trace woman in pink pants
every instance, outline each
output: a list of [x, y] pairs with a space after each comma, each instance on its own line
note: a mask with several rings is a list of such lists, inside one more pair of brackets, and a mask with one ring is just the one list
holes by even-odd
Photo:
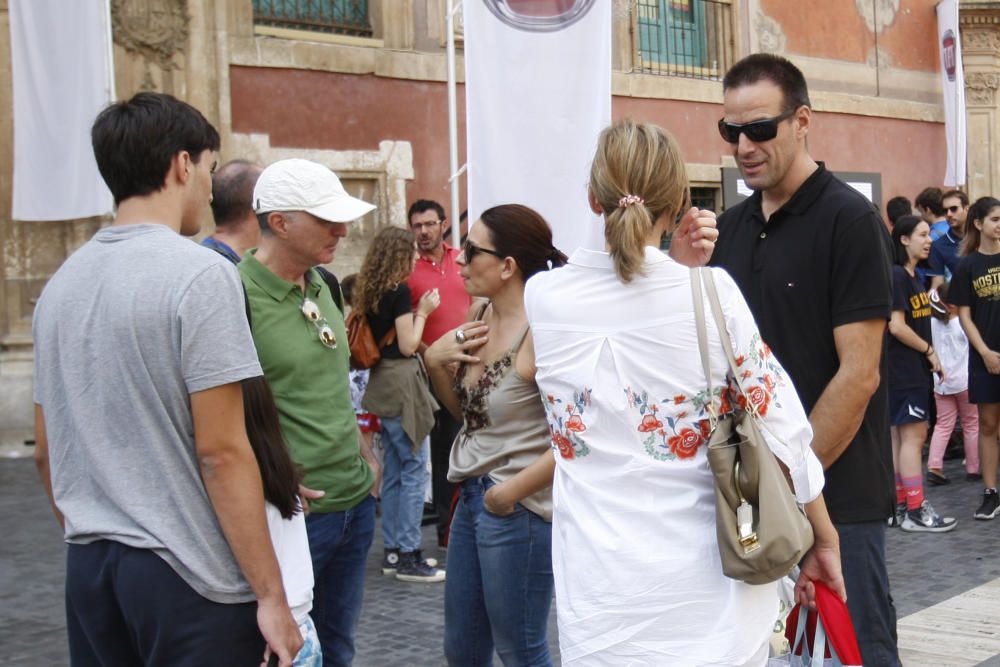
[[927, 482], [932, 485], [941, 485], [951, 483], [942, 470], [944, 452], [954, 429], [957, 419], [961, 419], [965, 453], [966, 478], [970, 480], [980, 479], [979, 466], [978, 437], [979, 426], [976, 406], [968, 401], [968, 341], [958, 322], [958, 308], [946, 302], [949, 283], [944, 283], [935, 294], [931, 294], [933, 347], [938, 353], [944, 372], [944, 381], [935, 375], [934, 391], [937, 413], [937, 419], [931, 440], [928, 461]]

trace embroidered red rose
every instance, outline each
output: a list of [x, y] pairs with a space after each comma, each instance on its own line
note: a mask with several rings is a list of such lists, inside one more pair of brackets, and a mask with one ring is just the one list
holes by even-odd
[[676, 395], [673, 399], [675, 405], [677, 405], [681, 404], [686, 401], [686, 397], [683, 395]]
[[579, 415], [572, 415], [568, 420], [565, 427], [568, 430], [575, 432], [582, 432], [586, 430], [586, 427]]
[[722, 415], [726, 414], [732, 411], [732, 406], [728, 390], [723, 390], [720, 396], [720, 409], [719, 414]]
[[553, 405], [556, 401], [556, 400], [554, 396], [550, 394], [549, 393], [546, 397], [548, 402]]
[[740, 357], [736, 357], [735, 361], [737, 366], [742, 366], [745, 361], [745, 356], [743, 355], [738, 356]]
[[566, 459], [574, 459], [574, 452], [571, 441], [561, 433], [557, 432], [553, 432], [552, 438], [554, 442], [559, 450], [561, 456]]
[[772, 393], [775, 387], [775, 383], [773, 379], [770, 375], [764, 374], [763, 381], [768, 393]]
[[759, 416], [765, 416], [769, 405], [770, 397], [768, 393], [763, 387], [757, 386], [752, 386], [745, 391], [752, 405]]
[[712, 429], [710, 419], [699, 420], [698, 424], [702, 436], [706, 439], [710, 437]]
[[672, 453], [681, 459], [686, 459], [694, 457], [698, 448], [705, 440], [704, 436], [690, 428], [685, 428], [680, 431], [678, 435], [668, 439], [668, 444]]
[[752, 376], [752, 372], [748, 370], [746, 370], [741, 373], [741, 378], [743, 379], [747, 379], [751, 377]]
[[645, 414], [637, 430], [641, 432], [648, 432], [653, 431], [663, 426], [662, 422], [657, 419], [654, 414]]

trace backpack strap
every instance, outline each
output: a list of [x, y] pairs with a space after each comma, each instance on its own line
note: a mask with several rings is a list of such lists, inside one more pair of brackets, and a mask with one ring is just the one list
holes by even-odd
[[335, 275], [326, 269], [320, 266], [313, 267], [329, 288], [334, 302], [343, 315], [344, 309], [343, 298], [339, 282]]

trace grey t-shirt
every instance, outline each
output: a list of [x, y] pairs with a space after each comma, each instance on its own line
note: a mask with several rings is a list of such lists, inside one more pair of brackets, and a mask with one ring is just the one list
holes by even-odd
[[158, 224], [144, 224], [104, 228], [66, 261], [45, 287], [34, 313], [35, 373], [34, 401], [44, 409], [54, 498], [66, 521], [66, 541], [82, 544], [104, 539], [157, 552], [198, 594], [219, 603], [245, 602], [254, 598], [224, 538], [200, 476], [194, 441], [189, 394], [262, 374], [249, 330], [238, 272], [229, 261]]

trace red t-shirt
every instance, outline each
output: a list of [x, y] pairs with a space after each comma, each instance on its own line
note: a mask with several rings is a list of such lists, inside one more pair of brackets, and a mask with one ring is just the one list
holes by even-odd
[[407, 282], [411, 293], [412, 306], [415, 311], [420, 298], [427, 290], [438, 288], [441, 300], [439, 307], [427, 318], [422, 337], [423, 343], [430, 345], [445, 333], [464, 322], [471, 302], [459, 273], [460, 267], [454, 262], [460, 251], [442, 243], [444, 251], [441, 262], [437, 263], [428, 258], [418, 257], [415, 267]]

